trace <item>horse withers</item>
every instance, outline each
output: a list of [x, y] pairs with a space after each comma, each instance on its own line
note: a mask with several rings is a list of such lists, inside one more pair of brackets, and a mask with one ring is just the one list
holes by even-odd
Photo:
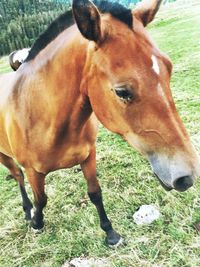
[[[31, 220], [31, 226], [35, 229], [43, 229], [43, 209], [48, 201], [45, 192], [45, 176], [52, 171], [80, 164], [88, 186], [89, 197], [96, 207], [100, 218], [101, 227], [106, 233], [108, 246], [118, 246], [121, 242], [121, 237], [113, 228], [106, 214], [103, 204], [100, 185], [96, 177], [96, 152], [95, 145], [98, 128], [98, 122], [96, 118], [109, 130], [120, 135], [147, 158], [151, 164], [154, 172], [166, 189], [184, 191], [191, 187], [200, 173], [199, 157], [192, 144], [184, 126], [176, 110], [170, 88], [170, 80], [172, 69], [172, 64], [167, 56], [160, 52], [148, 35], [145, 26], [152, 21], [161, 3], [161, 0], [144, 1], [134, 10], [127, 9], [117, 3], [111, 3], [104, 1], [73, 0], [72, 11], [66, 12], [50, 25], [46, 32], [41, 35], [31, 49], [27, 58], [18, 71], [0, 76], [0, 90], [1, 94], [0, 103], [0, 160], [10, 171], [13, 177], [19, 182], [26, 218]], [[21, 169], [14, 164], [13, 157], [24, 167], [33, 192], [35, 201], [35, 209], [32, 216], [32, 204], [27, 195], [24, 185], [24, 179]], [[76, 21], [73, 25], [72, 12]]]

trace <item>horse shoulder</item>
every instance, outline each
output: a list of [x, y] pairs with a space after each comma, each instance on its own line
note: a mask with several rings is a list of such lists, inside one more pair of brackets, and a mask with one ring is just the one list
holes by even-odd
[[0, 141], [1, 139], [0, 146], [0, 152], [1, 152], [7, 155], [12, 156], [12, 150], [8, 134], [9, 126], [12, 119], [12, 114], [13, 114], [11, 105], [10, 104], [11, 94], [12, 96], [13, 85], [15, 84], [16, 78], [16, 73], [12, 72], [11, 73], [1, 74], [0, 77], [0, 128]]

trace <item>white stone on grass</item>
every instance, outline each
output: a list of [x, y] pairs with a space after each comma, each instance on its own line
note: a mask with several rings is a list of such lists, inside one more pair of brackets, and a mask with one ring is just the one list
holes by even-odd
[[106, 260], [104, 259], [99, 259], [89, 258], [91, 259], [83, 258], [76, 258], [70, 261], [65, 262], [62, 266], [63, 267], [108, 267], [110, 266]]
[[134, 213], [133, 217], [134, 221], [137, 225], [141, 225], [150, 224], [154, 221], [158, 219], [160, 217], [160, 213], [157, 208], [152, 205], [142, 205], [139, 209], [139, 210]]

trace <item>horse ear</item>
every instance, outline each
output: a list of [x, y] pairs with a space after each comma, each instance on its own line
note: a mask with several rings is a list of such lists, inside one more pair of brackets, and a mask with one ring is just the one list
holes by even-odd
[[83, 36], [89, 40], [97, 42], [101, 40], [101, 19], [100, 14], [97, 8], [91, 1], [87, 0], [73, 0], [73, 4], [72, 5], [74, 17], [79, 30]]
[[143, 0], [135, 9], [133, 12], [134, 16], [138, 18], [143, 24], [145, 26], [153, 20], [162, 2], [162, 0]]

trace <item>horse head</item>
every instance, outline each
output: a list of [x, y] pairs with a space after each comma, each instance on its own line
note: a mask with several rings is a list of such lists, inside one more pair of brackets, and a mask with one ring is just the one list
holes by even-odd
[[180, 191], [184, 191], [193, 185], [196, 178], [200, 173], [199, 157], [192, 144], [188, 134], [177, 112], [170, 88], [170, 80], [172, 72], [172, 64], [169, 58], [158, 49], [149, 36], [145, 27], [152, 21], [162, 1], [156, 0], [144, 1], [137, 7], [133, 10], [124, 10], [119, 7], [112, 13], [101, 12], [93, 3], [87, 0], [73, 0], [73, 11], [77, 26], [82, 35], [89, 40], [86, 63], [84, 71], [84, 78], [81, 87], [82, 92], [88, 95], [92, 108], [98, 118], [103, 125], [111, 131], [119, 134], [129, 143], [144, 155], [149, 160], [154, 172], [167, 190], [174, 189]]

